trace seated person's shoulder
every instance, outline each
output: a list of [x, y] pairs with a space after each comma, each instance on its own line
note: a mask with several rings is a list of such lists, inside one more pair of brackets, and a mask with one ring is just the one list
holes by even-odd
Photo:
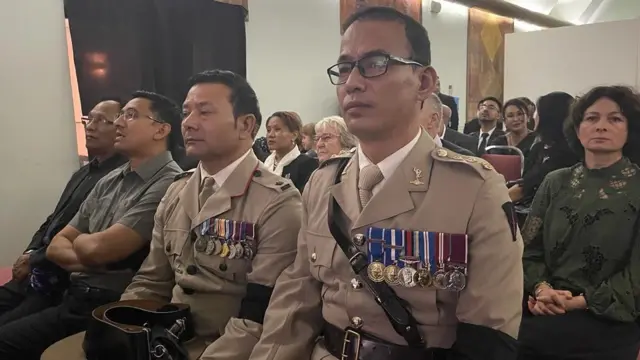
[[436, 147], [431, 153], [431, 157], [433, 158], [437, 165], [446, 166], [451, 170], [451, 173], [464, 177], [466, 181], [485, 181], [499, 176], [491, 164], [485, 160], [474, 156], [462, 155], [450, 150], [440, 147]]
[[195, 172], [193, 168], [192, 170], [181, 172], [173, 176], [173, 181], [170, 185], [166, 193], [165, 197], [176, 195], [184, 188]]
[[303, 168], [307, 168], [311, 167], [313, 168], [317, 167], [319, 163], [317, 158], [315, 158], [305, 154], [301, 154], [293, 161], [299, 164], [298, 166], [299, 166]]
[[261, 162], [254, 171], [249, 185], [254, 184], [260, 189], [274, 194], [287, 193], [294, 193], [298, 194], [298, 191], [290, 180], [277, 175], [267, 169]]

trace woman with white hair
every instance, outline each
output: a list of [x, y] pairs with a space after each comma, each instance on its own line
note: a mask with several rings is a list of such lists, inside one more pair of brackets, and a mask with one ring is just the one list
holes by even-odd
[[357, 144], [357, 139], [348, 130], [345, 122], [341, 116], [331, 116], [323, 119], [315, 125], [315, 130], [316, 134], [315, 138], [317, 155], [320, 162], [324, 161], [332, 157], [340, 155], [346, 152], [350, 152]]

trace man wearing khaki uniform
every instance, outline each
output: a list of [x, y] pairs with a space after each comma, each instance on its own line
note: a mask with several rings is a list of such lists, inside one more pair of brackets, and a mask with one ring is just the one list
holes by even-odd
[[183, 132], [187, 154], [201, 159], [197, 170], [173, 182], [158, 208], [149, 256], [123, 295], [122, 299], [147, 299], [189, 304], [194, 321], [196, 338], [186, 344], [190, 359], [199, 358], [207, 344], [224, 334], [206, 353], [229, 359], [247, 358], [261, 332], [263, 319], [276, 278], [295, 259], [296, 239], [300, 225], [301, 203], [299, 193], [290, 182], [269, 172], [252, 153], [254, 127], [259, 127], [261, 118], [255, 93], [241, 76], [227, 71], [210, 71], [196, 75], [191, 81], [192, 85], [184, 104]]
[[350, 158], [338, 158], [327, 161], [312, 175], [303, 194], [303, 219], [296, 260], [279, 278], [265, 319], [262, 337], [251, 354], [251, 360], [390, 359], [414, 360], [449, 359], [507, 360], [516, 358], [516, 339], [520, 321], [522, 297], [522, 245], [503, 178], [487, 163], [475, 157], [463, 156], [437, 146], [420, 128], [420, 109], [425, 99], [433, 92], [436, 75], [430, 65], [430, 48], [426, 30], [414, 20], [392, 9], [372, 7], [358, 12], [346, 21], [339, 62], [328, 70], [331, 81], [336, 85], [339, 102], [349, 129], [360, 140], [357, 152]]

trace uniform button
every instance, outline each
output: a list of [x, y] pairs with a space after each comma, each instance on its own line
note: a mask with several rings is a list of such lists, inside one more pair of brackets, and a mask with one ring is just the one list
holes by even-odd
[[189, 265], [186, 269], [187, 274], [191, 275], [195, 275], [198, 271], [196, 266], [194, 265]]
[[253, 174], [255, 178], [256, 177], [260, 177], [262, 174], [261, 170], [257, 169], [256, 169]]
[[190, 234], [190, 240], [192, 241], [196, 241], [197, 239], [197, 235], [196, 233], [192, 231]]
[[219, 269], [222, 271], [226, 271], [228, 267], [227, 268], [227, 264], [223, 263], [219, 265]]
[[165, 250], [168, 254], [171, 250], [171, 245], [169, 244], [167, 244], [165, 248]]
[[356, 234], [352, 239], [354, 243], [358, 246], [363, 246], [366, 240], [365, 236], [361, 234]]
[[183, 292], [187, 295], [191, 295], [195, 293], [195, 290], [194, 290], [190, 288], [182, 288]]
[[362, 318], [356, 316], [351, 318], [351, 326], [356, 329], [362, 328], [363, 322]]
[[317, 255], [315, 252], [311, 254], [311, 261], [314, 262], [317, 260]]
[[363, 286], [363, 284], [358, 280], [354, 278], [352, 279], [351, 280], [351, 284], [353, 288], [357, 290], [362, 288]]
[[282, 181], [276, 181], [275, 185], [279, 186], [284, 184], [284, 182]]

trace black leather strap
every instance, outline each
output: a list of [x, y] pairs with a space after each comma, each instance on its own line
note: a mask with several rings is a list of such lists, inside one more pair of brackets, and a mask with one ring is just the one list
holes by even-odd
[[[404, 301], [399, 298], [390, 286], [383, 282], [377, 283], [370, 280], [366, 274], [367, 270], [368, 262], [367, 256], [354, 245], [349, 236], [350, 232], [346, 216], [333, 196], [329, 195], [328, 222], [329, 230], [339, 246], [349, 260], [351, 266], [359, 279], [365, 284], [367, 288], [372, 294], [377, 303], [381, 306], [392, 325], [395, 331], [405, 339], [409, 346], [417, 346], [424, 347], [424, 342], [417, 328], [417, 322], [405, 306]], [[340, 160], [336, 174], [334, 184], [340, 183], [343, 171], [350, 159], [346, 158]]]
[[273, 292], [273, 287], [263, 285], [254, 283], [248, 283], [246, 294], [241, 303], [241, 305], [238, 318], [250, 320], [259, 324], [263, 324], [265, 316], [271, 296]]

